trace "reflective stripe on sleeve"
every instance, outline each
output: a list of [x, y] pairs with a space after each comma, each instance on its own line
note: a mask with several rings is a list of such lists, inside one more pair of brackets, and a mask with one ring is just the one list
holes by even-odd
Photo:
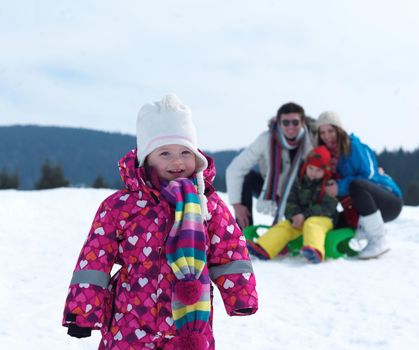
[[253, 273], [252, 263], [248, 260], [237, 260], [226, 264], [214, 266], [210, 268], [209, 269], [210, 276], [212, 280], [214, 280], [219, 277], [223, 275], [241, 273]]
[[102, 288], [106, 288], [108, 285], [110, 278], [108, 274], [104, 272], [96, 270], [81, 270], [73, 273], [73, 276], [70, 284], [72, 285], [76, 284], [85, 283], [91, 284], [102, 287]]

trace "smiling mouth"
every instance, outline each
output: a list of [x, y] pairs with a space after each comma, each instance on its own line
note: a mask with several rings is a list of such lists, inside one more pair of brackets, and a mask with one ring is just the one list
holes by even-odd
[[178, 169], [174, 170], [169, 170], [168, 172], [172, 174], [179, 174], [183, 172], [185, 170], [181, 169]]

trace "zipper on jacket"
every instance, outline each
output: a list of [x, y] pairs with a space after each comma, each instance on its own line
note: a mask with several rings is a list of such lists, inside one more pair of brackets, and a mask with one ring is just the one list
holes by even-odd
[[110, 332], [113, 319], [115, 311], [116, 305], [115, 298], [116, 300], [116, 290], [114, 290], [114, 292], [112, 300], [112, 305], [110, 317], [108, 327], [107, 326], [108, 332]]
[[154, 200], [156, 205], [160, 203], [160, 201], [156, 195], [156, 194], [152, 192], [154, 191], [150, 191], [150, 193]]

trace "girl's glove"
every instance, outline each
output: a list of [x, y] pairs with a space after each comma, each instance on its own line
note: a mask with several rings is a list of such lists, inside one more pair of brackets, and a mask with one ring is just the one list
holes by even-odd
[[68, 327], [68, 335], [78, 338], [83, 338], [91, 336], [91, 333], [92, 329], [87, 327], [80, 327], [75, 324], [70, 324]]

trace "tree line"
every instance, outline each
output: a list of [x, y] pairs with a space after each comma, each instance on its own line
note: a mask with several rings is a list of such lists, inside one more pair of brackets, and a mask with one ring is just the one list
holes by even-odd
[[[41, 174], [34, 187], [38, 190], [57, 188], [70, 186], [70, 182], [65, 176], [63, 172], [61, 164], [57, 163], [53, 165], [47, 160], [46, 160], [41, 167]], [[0, 173], [0, 189], [19, 189], [19, 175], [17, 169], [13, 173], [9, 173], [7, 167], [4, 167]], [[103, 177], [98, 175], [90, 187], [95, 188], [109, 188], [112, 187], [108, 185]]]
[[[390, 151], [385, 150], [377, 156], [379, 165], [393, 178], [403, 191], [404, 197], [404, 201], [406, 205], [419, 205], [419, 148], [412, 152], [406, 152], [401, 149], [397, 151]], [[71, 185], [71, 181], [67, 179], [60, 163], [51, 164], [47, 159], [41, 166], [41, 174], [34, 185], [35, 189], [45, 189], [61, 187], [67, 187]], [[210, 155], [214, 158], [217, 171], [217, 175], [214, 181], [214, 186], [217, 191], [226, 192], [225, 175], [225, 169], [239, 151], [222, 151]], [[0, 173], [0, 189], [6, 189], [11, 188], [18, 189], [20, 186], [20, 182], [18, 170], [10, 171], [4, 166]], [[106, 181], [106, 177], [98, 174], [91, 183], [83, 186], [95, 188], [120, 188], [123, 186], [122, 182], [111, 182]]]
[[405, 151], [402, 149], [395, 151], [391, 151], [385, 150], [377, 155], [378, 164], [392, 177], [402, 190], [405, 204], [408, 205], [419, 205], [419, 148], [411, 152]]

